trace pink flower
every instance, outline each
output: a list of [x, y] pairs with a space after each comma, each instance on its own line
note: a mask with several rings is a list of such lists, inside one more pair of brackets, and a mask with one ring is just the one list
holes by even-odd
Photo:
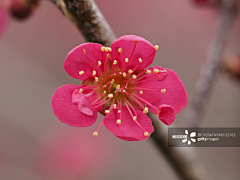
[[152, 63], [156, 52], [159, 46], [154, 46], [146, 40], [140, 37], [133, 35], [125, 35], [114, 41], [110, 48], [94, 43], [86, 43], [78, 46], [69, 52], [64, 64], [64, 68], [71, 77], [82, 80], [82, 86], [69, 85], [65, 85], [56, 90], [52, 98], [52, 106], [54, 113], [62, 122], [72, 126], [84, 127], [89, 126], [95, 123], [98, 111], [106, 116], [97, 130], [92, 135], [97, 136], [102, 123], [106, 128], [116, 136], [122, 139], [132, 141], [143, 140], [149, 137], [154, 130], [151, 120], [147, 115], [148, 110], [158, 115], [161, 121], [167, 125], [171, 125], [175, 118], [175, 114], [179, 113], [187, 104], [187, 96], [186, 91], [179, 77], [174, 71], [157, 66], [152, 68], [145, 69]]

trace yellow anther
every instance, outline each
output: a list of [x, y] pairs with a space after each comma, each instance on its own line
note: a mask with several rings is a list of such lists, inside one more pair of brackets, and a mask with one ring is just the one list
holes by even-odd
[[165, 70], [164, 68], [164, 72], [167, 72], [166, 68]]
[[133, 80], [134, 79], [137, 79], [137, 76], [136, 75], [132, 75]]
[[113, 94], [108, 94], [108, 97], [111, 98], [113, 97]]
[[84, 74], [84, 71], [79, 71], [79, 74], [82, 75]]
[[148, 108], [146, 106], [143, 111], [143, 113], [148, 113]]
[[123, 49], [122, 48], [118, 48], [118, 52], [121, 53], [123, 52]]
[[142, 59], [141, 58], [138, 59], [140, 64], [141, 62], [142, 64]]
[[161, 112], [159, 109], [157, 112], [158, 116]]
[[95, 77], [95, 81], [98, 82], [99, 81], [98, 77]]
[[117, 65], [117, 60], [114, 60], [113, 63], [113, 65]]
[[95, 76], [96, 76], [96, 71], [94, 69], [92, 75]]
[[125, 62], [128, 63], [129, 61], [129, 59], [127, 58], [125, 58]]
[[139, 93], [142, 94], [143, 94], [143, 91], [141, 89]]
[[121, 91], [125, 93], [127, 91], [124, 89]]
[[114, 73], [114, 76], [116, 76], [116, 73]]
[[116, 89], [120, 89], [120, 85], [118, 84], [116, 88]]
[[113, 50], [109, 47], [108, 46], [108, 51], [111, 52]]
[[156, 73], [156, 74], [160, 72], [159, 69], [154, 69], [154, 73]]
[[121, 120], [119, 118], [116, 122], [117, 124], [121, 124]]
[[94, 133], [93, 131], [93, 136], [96, 136], [94, 137], [98, 136], [98, 132], [96, 130]]
[[126, 77], [127, 74], [124, 72], [123, 73], [123, 77]]
[[130, 68], [128, 71], [129, 74], [133, 73], [133, 72]]
[[86, 51], [85, 48], [84, 50], [83, 48], [82, 50], [85, 55]]
[[113, 104], [113, 108], [116, 109], [117, 107], [117, 105], [115, 104]]
[[158, 45], [155, 45], [154, 48], [156, 51], [160, 48], [159, 47]]
[[111, 55], [109, 54], [106, 55], [107, 58], [111, 58]]
[[146, 130], [144, 133], [144, 136], [148, 137], [149, 135], [149, 134]]
[[106, 91], [104, 91], [103, 94], [106, 94]]
[[119, 72], [120, 76], [122, 73], [123, 72]]
[[161, 89], [162, 94], [163, 93], [166, 93], [166, 89]]
[[133, 116], [133, 121], [136, 121], [137, 120], [137, 116]]
[[110, 113], [110, 110], [105, 110], [106, 115], [108, 113]]
[[79, 93], [82, 93], [83, 91], [82, 87], [79, 91]]
[[119, 113], [121, 113], [121, 110], [116, 111]]
[[151, 70], [148, 69], [147, 72], [147, 74], [151, 74]]
[[103, 52], [105, 51], [105, 47], [103, 45], [101, 48], [102, 53]]
[[100, 61], [98, 61], [98, 65], [101, 66], [102, 62]]
[[114, 83], [115, 79], [113, 79], [112, 78], [111, 83]]

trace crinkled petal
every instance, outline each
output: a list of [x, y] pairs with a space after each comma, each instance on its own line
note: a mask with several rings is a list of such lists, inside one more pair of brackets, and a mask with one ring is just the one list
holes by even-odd
[[[152, 104], [156, 107], [158, 107], [163, 104], [167, 104], [171, 106], [175, 109], [176, 114], [180, 112], [183, 108], [185, 108], [188, 102], [188, 99], [186, 90], [182, 82], [178, 76], [175, 72], [169, 69], [165, 69], [168, 73], [167, 77], [162, 81], [160, 81], [155, 78], [138, 85], [138, 87], [143, 88], [143, 94], [140, 94], [138, 90], [137, 94]], [[146, 79], [153, 77], [155, 75], [152, 70], [152, 73], [146, 76]], [[157, 112], [153, 109], [148, 106], [150, 111], [156, 114]], [[157, 66], [153, 68], [155, 68], [160, 70], [164, 70], [164, 68]], [[147, 90], [144, 90], [144, 88], [153, 89], [158, 91]], [[166, 92], [164, 90], [165, 88]], [[160, 91], [163, 90], [163, 92]]]
[[[156, 50], [155, 50], [153, 45], [148, 41], [141, 37], [133, 35], [125, 35], [115, 40], [111, 46], [112, 50], [112, 58], [118, 60], [120, 69], [124, 70], [124, 66], [125, 68], [127, 65], [126, 72], [130, 69], [138, 70], [142, 70], [149, 66], [152, 63], [155, 56]], [[119, 48], [123, 49], [122, 53], [119, 54], [118, 50]], [[129, 58], [129, 63], [125, 63], [125, 58]], [[139, 58], [141, 58], [143, 63], [139, 63]]]
[[164, 105], [160, 105], [158, 108], [158, 112], [159, 114], [158, 116], [161, 121], [165, 124], [169, 126], [170, 125], [174, 122], [175, 116], [176, 115], [175, 112], [174, 108], [171, 106], [166, 104], [162, 104]]
[[[91, 77], [94, 69], [98, 73], [95, 75], [98, 75], [99, 71], [98, 61], [102, 61], [102, 53], [101, 49], [102, 45], [101, 44], [93, 43], [86, 43], [76, 47], [69, 52], [66, 58], [64, 65], [64, 67], [67, 73], [72, 77], [77, 79], [84, 80], [89, 78], [90, 75]], [[84, 72], [81, 76], [79, 73], [80, 71], [84, 71]]]
[[122, 106], [121, 112], [122, 114], [121, 124], [116, 124], [117, 119], [120, 119], [120, 113], [117, 113], [117, 110], [113, 109], [109, 114], [107, 114], [104, 120], [104, 124], [106, 128], [116, 136], [122, 139], [129, 141], [135, 141], [147, 139], [149, 137], [144, 136], [144, 132], [146, 131], [150, 134], [154, 131], [154, 127], [152, 126], [152, 122], [150, 118], [147, 115], [136, 109], [137, 117], [137, 121], [145, 130], [145, 131], [137, 125], [137, 124], [133, 119], [129, 113], [126, 107], [127, 106]]
[[97, 111], [94, 111], [92, 116], [85, 115], [80, 112], [77, 105], [73, 104], [72, 99], [72, 95], [74, 91], [74, 90], [79, 88], [79, 86], [71, 85], [64, 85], [57, 89], [54, 94], [51, 101], [54, 114], [57, 116], [60, 121], [71, 126], [82, 127], [86, 127], [91, 125], [95, 123], [97, 118]]

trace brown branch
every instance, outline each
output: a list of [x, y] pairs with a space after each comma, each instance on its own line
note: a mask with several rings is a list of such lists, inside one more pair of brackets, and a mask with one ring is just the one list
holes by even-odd
[[220, 12], [220, 17], [218, 26], [216, 34], [213, 38], [210, 44], [207, 56], [206, 57], [206, 62], [202, 70], [199, 78], [197, 81], [196, 86], [195, 93], [192, 100], [189, 104], [189, 109], [187, 115], [186, 115], [188, 126], [192, 127], [196, 127], [200, 124], [203, 113], [204, 108], [207, 103], [210, 91], [217, 76], [219, 71], [219, 65], [222, 54], [226, 43], [228, 39], [228, 35], [230, 31], [237, 13], [237, 6], [238, 0], [225, 0], [222, 4], [222, 8]]
[[164, 156], [168, 161], [180, 179], [185, 180], [210, 180], [212, 179], [207, 172], [198, 156], [196, 149], [192, 147], [168, 147], [168, 131], [167, 127], [159, 122], [159, 120], [154, 115], [149, 113], [148, 116], [152, 119], [155, 129], [156, 130], [152, 133], [151, 138], [156, 146], [164, 155]]
[[58, 8], [62, 11], [63, 15], [73, 22], [88, 42], [96, 42], [102, 44], [106, 46], [110, 46], [111, 44], [116, 38], [113, 32], [106, 21], [102, 14], [96, 5], [93, 0], [50, 0], [55, 4], [56, 4]]

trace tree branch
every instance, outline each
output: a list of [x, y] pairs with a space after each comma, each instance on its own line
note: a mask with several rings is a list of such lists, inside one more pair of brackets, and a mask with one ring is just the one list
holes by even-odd
[[96, 5], [93, 0], [49, 0], [51, 1], [62, 11], [63, 15], [73, 22], [88, 42], [94, 42], [102, 44], [106, 46], [110, 46], [111, 44], [116, 38], [113, 32], [106, 21], [102, 14]]
[[224, 0], [222, 4], [222, 8], [220, 12], [219, 22], [216, 34], [213, 38], [209, 46], [208, 53], [206, 57], [206, 62], [202, 70], [199, 78], [197, 81], [196, 86], [195, 93], [192, 100], [189, 104], [189, 108], [186, 116], [188, 127], [196, 127], [200, 124], [204, 108], [207, 103], [210, 91], [217, 76], [219, 71], [219, 65], [224, 48], [226, 43], [228, 39], [228, 35], [230, 31], [237, 13], [237, 6], [238, 0]]

